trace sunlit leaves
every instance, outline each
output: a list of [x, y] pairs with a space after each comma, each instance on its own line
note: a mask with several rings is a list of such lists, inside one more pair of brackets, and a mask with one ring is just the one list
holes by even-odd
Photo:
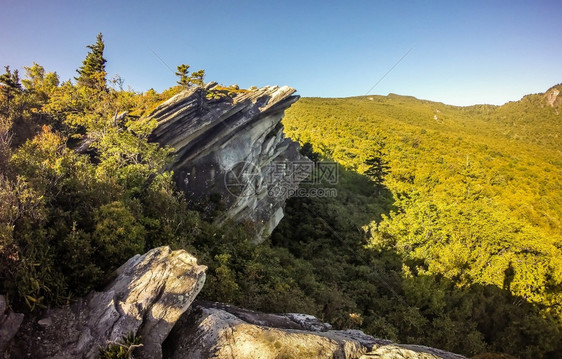
[[[557, 109], [547, 106], [542, 95], [530, 95], [522, 101], [501, 106], [478, 106], [462, 108], [393, 95], [336, 99], [302, 99], [288, 110], [284, 123], [287, 135], [303, 143], [307, 142], [323, 156], [338, 161], [349, 169], [364, 172], [372, 140], [384, 136], [385, 157], [391, 167], [383, 182], [395, 197], [394, 210], [365, 226], [368, 248], [383, 256], [399, 255], [403, 263], [405, 297], [416, 309], [408, 311], [385, 308], [384, 323], [395, 325], [390, 318], [399, 317], [404, 323], [395, 333], [421, 336], [425, 342], [458, 348], [465, 353], [475, 353], [495, 348], [530, 358], [538, 357], [560, 345], [555, 333], [562, 321], [561, 243], [562, 179], [560, 141], [554, 140], [562, 135]], [[429, 322], [435, 326], [430, 335], [419, 334], [419, 328], [427, 328]], [[459, 294], [459, 308], [449, 305], [457, 300], [442, 294]], [[454, 332], [468, 339], [462, 344], [451, 339]], [[532, 319], [520, 321], [522, 315]], [[372, 321], [373, 328], [383, 330]]]

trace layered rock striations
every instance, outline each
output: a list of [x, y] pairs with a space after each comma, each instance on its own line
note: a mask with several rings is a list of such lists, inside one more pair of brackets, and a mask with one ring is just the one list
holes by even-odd
[[206, 267], [198, 265], [195, 258], [183, 250], [172, 251], [167, 247], [159, 247], [143, 255], [133, 257], [116, 271], [116, 277], [103, 292], [95, 292], [69, 306], [46, 311], [40, 318], [27, 317], [10, 344], [10, 339], [18, 330], [23, 316], [5, 310], [0, 321], [0, 331], [2, 342], [0, 358], [99, 358], [101, 350], [123, 343], [122, 338], [131, 333], [141, 340], [136, 344], [123, 346], [125, 352], [130, 351], [134, 358], [188, 358], [192, 359], [271, 358], [323, 358], [346, 359], [392, 358], [413, 359], [464, 359], [460, 355], [422, 346], [397, 344], [367, 335], [358, 330], [332, 330], [332, 326], [309, 315], [291, 313], [287, 314], [267, 314], [239, 308], [226, 304], [194, 300], [204, 284]]
[[176, 322], [191, 304], [201, 289], [205, 280], [205, 266], [198, 265], [196, 258], [184, 251], [171, 251], [169, 247], [158, 247], [143, 255], [138, 255], [132, 258], [116, 271], [117, 277], [101, 292], [93, 292], [86, 297], [69, 306], [48, 311], [37, 321], [31, 318], [24, 322], [16, 338], [16, 342], [11, 348], [9, 357], [16, 358], [24, 357], [33, 358], [99, 358], [100, 349], [106, 349], [111, 343], [116, 343], [131, 333], [142, 338], [142, 345], [136, 352], [138, 358], [161, 358], [161, 345]]
[[256, 225], [256, 243], [267, 237], [282, 218], [284, 203], [291, 193], [310, 172], [310, 166], [301, 166], [312, 162], [299, 154], [298, 144], [284, 137], [283, 128], [280, 123], [287, 108], [300, 98], [294, 95], [295, 89], [288, 87], [268, 87], [252, 90], [220, 91], [215, 83], [204, 88], [187, 89], [168, 100], [153, 111], [149, 118], [159, 122], [150, 139], [173, 148], [175, 152], [174, 160], [170, 167], [174, 172], [177, 185], [185, 191], [188, 200], [198, 203], [204, 203], [210, 199], [221, 202], [227, 212], [220, 220], [249, 221]]
[[374, 338], [358, 330], [330, 330], [331, 326], [313, 317], [300, 314], [267, 314], [250, 311], [219, 303], [203, 302], [196, 301], [190, 309], [179, 321], [164, 344], [164, 352], [166, 356], [175, 359], [187, 358], [196, 359], [258, 358], [263, 359], [288, 358], [315, 358], [368, 359], [373, 358], [430, 359], [463, 359], [463, 356], [424, 346], [396, 344], [388, 340]]

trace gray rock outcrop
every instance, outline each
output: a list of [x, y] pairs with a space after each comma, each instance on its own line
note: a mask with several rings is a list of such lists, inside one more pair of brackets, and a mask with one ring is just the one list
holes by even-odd
[[117, 270], [117, 278], [102, 292], [95, 292], [67, 307], [51, 310], [36, 324], [29, 320], [18, 333], [22, 345], [12, 347], [12, 357], [51, 358], [98, 358], [99, 350], [119, 341], [130, 333], [142, 336], [142, 345], [135, 353], [139, 358], [161, 358], [161, 345], [176, 322], [191, 304], [203, 286], [206, 267], [197, 264], [197, 259], [184, 251], [171, 251], [169, 247], [158, 247], [144, 254], [133, 257]]
[[[184, 314], [163, 345], [166, 356], [175, 359], [187, 358], [194, 359], [253, 358], [257, 359], [294, 358], [368, 359], [372, 358], [389, 359], [463, 359], [463, 356], [423, 346], [395, 344], [388, 340], [376, 339], [357, 330], [327, 330], [329, 326], [310, 316], [299, 317], [293, 314], [279, 315], [258, 313], [218, 303], [202, 302], [196, 301], [190, 310]], [[320, 330], [310, 330], [311, 325]]]
[[2, 295], [0, 295], [0, 355], [4, 352], [8, 344], [12, 339], [18, 331], [22, 322], [24, 318], [23, 314], [13, 312], [8, 309], [5, 297]]
[[295, 89], [288, 87], [268, 87], [252, 90], [222, 90], [213, 83], [204, 88], [187, 89], [160, 105], [148, 118], [158, 120], [158, 125], [151, 135], [151, 140], [175, 149], [175, 158], [171, 166], [178, 186], [185, 191], [188, 199], [199, 204], [208, 202], [210, 197], [224, 205], [226, 212], [217, 222], [232, 218], [235, 222], [248, 221], [254, 223], [256, 229], [255, 242], [260, 242], [268, 236], [282, 218], [285, 201], [311, 171], [312, 162], [298, 153], [298, 144], [284, 137], [281, 121], [285, 110], [300, 98], [294, 95]]
[[[292, 313], [284, 314], [266, 314], [240, 308], [226, 304], [194, 300], [204, 283], [206, 267], [197, 264], [197, 259], [182, 250], [173, 252], [167, 247], [161, 247], [130, 259], [116, 273], [116, 277], [104, 292], [94, 292], [70, 306], [45, 312], [41, 319], [29, 318], [24, 322], [4, 358], [98, 358], [101, 351], [131, 333], [143, 337], [133, 352], [135, 358], [219, 359], [246, 358], [258, 359], [279, 358], [392, 359], [463, 359], [463, 356], [423, 346], [395, 344], [390, 341], [375, 338], [357, 330], [331, 330], [331, 326], [310, 315]], [[12, 323], [8, 328], [17, 329], [22, 316], [9, 313], [0, 318], [1, 324]], [[15, 331], [0, 331], [2, 341], [8, 342]]]
[[552, 107], [556, 107], [562, 102], [559, 97], [560, 91], [558, 88], [554, 87], [550, 89], [545, 93], [545, 95], [546, 101], [548, 105]]

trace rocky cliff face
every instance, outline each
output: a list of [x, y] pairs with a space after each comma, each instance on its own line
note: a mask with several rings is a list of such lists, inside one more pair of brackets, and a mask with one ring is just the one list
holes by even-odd
[[198, 359], [213, 358], [217, 359], [246, 358], [274, 359], [279, 358], [289, 358], [380, 359], [463, 359], [463, 356], [424, 346], [395, 344], [388, 340], [378, 339], [357, 330], [330, 330], [331, 326], [311, 316], [293, 313], [285, 314], [267, 314], [250, 311], [219, 303], [203, 302], [196, 302], [177, 324], [164, 344], [164, 351], [167, 357], [175, 359], [187, 358]]
[[562, 98], [560, 95], [559, 97], [562, 87], [562, 85], [557, 85], [547, 90], [544, 96], [547, 104], [552, 107], [558, 108], [562, 103]]
[[17, 332], [24, 318], [24, 315], [19, 313], [15, 313], [9, 310], [8, 311], [6, 300], [4, 296], [0, 295], [0, 357], [3, 352]]
[[142, 346], [135, 350], [138, 358], [157, 358], [162, 356], [161, 345], [176, 322], [191, 304], [203, 286], [206, 267], [197, 264], [196, 258], [183, 251], [171, 251], [169, 247], [161, 247], [152, 250], [142, 256], [138, 255], [132, 258], [116, 271], [117, 278], [102, 292], [95, 292], [69, 306], [45, 312], [42, 318], [27, 318], [18, 333], [9, 351], [10, 358], [98, 358], [100, 349], [106, 348], [131, 333], [143, 337]]
[[[167, 247], [160, 247], [132, 258], [117, 271], [116, 277], [103, 292], [95, 292], [71, 305], [48, 311], [39, 318], [26, 318], [19, 329], [22, 316], [2, 309], [0, 320], [0, 358], [99, 358], [100, 351], [119, 344], [121, 339], [130, 333], [142, 339], [138, 344], [124, 346], [124, 352], [130, 351], [134, 358], [187, 358], [191, 359], [274, 358], [323, 358], [346, 359], [392, 358], [411, 359], [464, 359], [460, 355], [422, 346], [397, 344], [369, 336], [358, 330], [331, 330], [331, 326], [309, 315], [297, 314], [266, 314], [242, 309], [222, 303], [194, 301], [205, 280], [205, 267], [197, 264], [197, 260], [185, 251], [172, 251]], [[10, 337], [17, 333], [10, 344]]]
[[293, 95], [295, 89], [288, 87], [268, 87], [252, 90], [229, 90], [210, 84], [204, 89], [200, 88], [185, 90], [159, 106], [149, 117], [158, 121], [158, 126], [152, 134], [152, 140], [175, 149], [175, 159], [171, 165], [178, 186], [186, 192], [188, 200], [201, 204], [209, 201], [220, 202], [226, 209], [226, 214], [219, 220], [250, 221], [256, 225], [256, 242], [260, 242], [269, 235], [282, 218], [285, 201], [302, 180], [310, 174], [309, 160], [299, 154], [297, 144], [284, 137], [281, 121], [285, 110], [300, 97]]

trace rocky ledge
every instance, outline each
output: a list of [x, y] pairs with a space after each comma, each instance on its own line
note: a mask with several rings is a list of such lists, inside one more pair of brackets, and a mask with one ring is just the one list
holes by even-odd
[[170, 167], [173, 171], [178, 186], [186, 192], [186, 196], [197, 205], [213, 202], [220, 202], [220, 206], [226, 208], [226, 213], [218, 222], [228, 219], [253, 222], [256, 229], [255, 242], [260, 242], [268, 236], [282, 218], [285, 201], [302, 180], [310, 174], [310, 166], [301, 166], [312, 162], [299, 154], [298, 144], [284, 137], [281, 121], [285, 110], [298, 100], [299, 96], [294, 95], [295, 89], [288, 87], [266, 87], [250, 90], [218, 87], [216, 83], [211, 83], [205, 88], [196, 88], [184, 90], [155, 109], [149, 118], [157, 121], [159, 126], [152, 132], [151, 140], [173, 148], [175, 152], [174, 160]]
[[194, 300], [204, 284], [206, 267], [197, 264], [197, 260], [185, 251], [172, 251], [167, 247], [160, 247], [132, 258], [116, 272], [116, 277], [103, 292], [95, 292], [69, 306], [48, 311], [38, 318], [25, 318], [20, 326], [22, 317], [1, 307], [0, 328], [0, 353], [5, 358], [98, 358], [101, 351], [119, 343], [122, 338], [130, 334], [141, 338], [140, 343], [125, 347], [137, 358], [225, 358], [319, 358], [366, 359], [371, 358], [460, 359], [464, 356], [422, 346], [397, 344], [369, 336], [358, 330], [332, 330], [330, 325], [308, 315], [291, 313], [287, 314], [264, 314], [224, 304]]
[[184, 251], [171, 251], [169, 247], [161, 247], [130, 259], [116, 271], [116, 277], [103, 292], [93, 292], [69, 306], [45, 312], [42, 318], [27, 318], [19, 330], [9, 350], [8, 358], [99, 358], [100, 351], [117, 342], [131, 333], [142, 338], [142, 345], [136, 350], [135, 357], [146, 358], [161, 358], [161, 345], [176, 322], [191, 304], [201, 289], [205, 280], [205, 266], [198, 265], [196, 258]]
[[332, 330], [330, 325], [322, 322], [312, 316], [292, 313], [286, 314], [268, 314], [255, 312], [220, 303], [204, 302], [196, 301], [190, 309], [179, 321], [164, 344], [164, 352], [167, 357], [175, 359], [188, 358], [198, 359], [211, 358], [221, 359], [240, 358], [257, 358], [264, 359], [287, 358], [320, 358], [363, 359], [375, 358], [448, 359], [463, 359], [463, 356], [424, 346], [396, 344], [390, 341], [372, 337], [358, 330]]

